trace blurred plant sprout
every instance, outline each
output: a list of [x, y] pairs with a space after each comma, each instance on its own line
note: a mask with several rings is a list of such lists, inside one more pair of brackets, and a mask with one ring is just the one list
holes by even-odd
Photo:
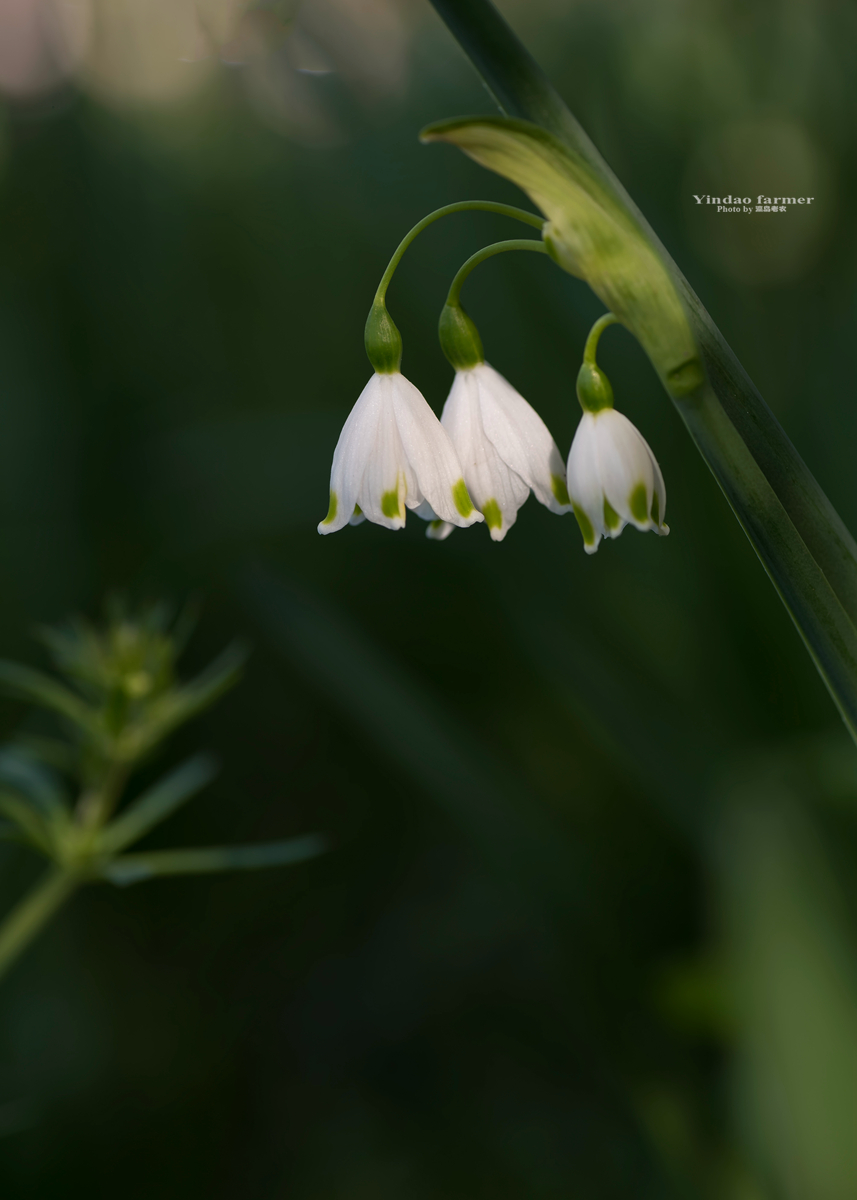
[[50, 869], [7, 915], [0, 927], [0, 977], [58, 909], [85, 883], [103, 882], [124, 885], [162, 876], [258, 868], [296, 863], [321, 853], [326, 845], [318, 834], [253, 845], [180, 849], [129, 854], [127, 850], [206, 786], [217, 772], [212, 757], [197, 754], [161, 778], [118, 812], [135, 769], [147, 760], [177, 728], [210, 706], [238, 681], [245, 651], [236, 646], [229, 648], [199, 676], [186, 684], [179, 680], [175, 666], [192, 627], [186, 614], [175, 621], [168, 607], [159, 603], [132, 615], [120, 603], [112, 603], [102, 628], [80, 619], [41, 632], [61, 679], [12, 662], [0, 661], [0, 688], [59, 717], [62, 737], [21, 737], [0, 752], [0, 838], [24, 844], [50, 860]]

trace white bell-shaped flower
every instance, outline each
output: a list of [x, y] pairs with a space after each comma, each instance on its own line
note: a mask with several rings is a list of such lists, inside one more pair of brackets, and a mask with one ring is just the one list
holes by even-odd
[[663, 476], [649, 445], [631, 421], [610, 406], [597, 411], [585, 411], [575, 434], [568, 459], [567, 481], [574, 511], [583, 535], [586, 553], [592, 554], [596, 551], [602, 537], [617, 538], [627, 523], [642, 531], [652, 530], [663, 536], [670, 531], [664, 523], [666, 494]]
[[418, 509], [427, 504], [432, 519], [464, 527], [484, 519], [470, 499], [457, 455], [449, 437], [419, 390], [397, 370], [374, 373], [359, 397], [343, 427], [334, 452], [330, 484], [330, 507], [327, 516], [317, 528], [324, 535], [365, 519], [394, 530], [404, 527], [407, 509]]
[[[568, 512], [571, 506], [566, 486], [565, 466], [553, 438], [542, 419], [523, 397], [491, 366], [483, 361], [466, 369], [458, 369], [441, 417], [442, 425], [448, 432], [461, 462], [468, 491], [485, 518], [492, 540], [501, 541], [516, 519], [517, 512], [532, 491], [540, 502], [556, 513]], [[429, 536], [446, 537], [451, 530], [435, 526], [429, 529]]]

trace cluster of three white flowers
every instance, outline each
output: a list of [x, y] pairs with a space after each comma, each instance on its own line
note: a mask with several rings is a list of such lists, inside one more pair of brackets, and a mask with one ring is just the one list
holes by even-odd
[[329, 513], [317, 528], [325, 534], [366, 519], [394, 530], [404, 527], [407, 508], [429, 522], [428, 535], [442, 540], [457, 526], [464, 527], [484, 520], [494, 541], [503, 540], [531, 490], [543, 505], [558, 515], [574, 510], [589, 554], [594, 552], [603, 536], [617, 537], [626, 524], [664, 534], [665, 490], [662, 475], [648, 444], [630, 421], [612, 408], [612, 398], [595, 408], [577, 383], [584, 412], [574, 438], [566, 468], [553, 437], [538, 412], [495, 370], [484, 361], [457, 372], [440, 421], [417, 388], [398, 371], [376, 372], [368, 382], [345, 423], [332, 459]]

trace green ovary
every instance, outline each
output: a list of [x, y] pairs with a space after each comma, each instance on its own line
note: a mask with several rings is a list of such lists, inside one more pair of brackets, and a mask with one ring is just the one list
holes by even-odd
[[586, 545], [595, 545], [595, 532], [591, 522], [585, 512], [575, 503], [573, 506], [573, 511], [581, 531], [584, 541]]
[[559, 504], [566, 505], [570, 504], [570, 499], [565, 480], [560, 476], [552, 473], [551, 480], [552, 493]]
[[471, 500], [464, 481], [462, 477], [452, 488], [452, 495], [457, 510], [462, 517], [468, 517], [474, 510], [474, 506]]
[[632, 491], [629, 498], [629, 508], [635, 520], [641, 523], [645, 522], [649, 519], [647, 495], [645, 484], [641, 482]]
[[617, 512], [613, 509], [605, 496], [603, 503], [603, 510], [604, 522], [607, 529], [612, 531], [618, 528], [621, 524], [621, 518]]
[[404, 519], [401, 509], [398, 487], [383, 493], [381, 500], [381, 508], [384, 515], [391, 519], [399, 518]]
[[496, 499], [491, 499], [483, 505], [482, 512], [486, 523], [489, 529], [498, 529], [502, 528], [503, 520], [502, 514]]
[[326, 525], [332, 523], [336, 517], [338, 506], [338, 501], [336, 492], [331, 489], [330, 494], [329, 509], [327, 514], [322, 523]]

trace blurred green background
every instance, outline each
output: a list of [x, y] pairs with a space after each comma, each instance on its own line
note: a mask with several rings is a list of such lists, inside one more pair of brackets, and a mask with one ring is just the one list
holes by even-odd
[[[377, 280], [398, 238], [428, 210], [455, 199], [521, 197], [448, 147], [420, 148], [417, 131], [432, 119], [492, 109], [489, 96], [427, 4], [386, 0], [308, 0], [299, 10], [10, 0], [0, 16], [0, 655], [40, 663], [32, 628], [76, 611], [97, 617], [107, 594], [199, 600], [202, 614], [185, 666], [197, 670], [237, 634], [254, 647], [242, 685], [169, 747], [166, 765], [202, 745], [218, 752], [223, 771], [212, 788], [148, 840], [151, 847], [328, 833], [332, 852], [296, 869], [85, 890], [21, 961], [0, 989], [0, 1194], [6, 1197], [418, 1200], [701, 1197], [842, 1200], [857, 1195], [857, 780], [854, 753], [794, 628], [640, 350], [622, 330], [606, 334], [600, 353], [618, 401], [655, 449], [667, 480], [669, 540], [626, 534], [588, 559], [573, 519], [556, 520], [531, 499], [501, 546], [478, 527], [434, 545], [416, 519], [398, 537], [368, 524], [322, 540], [330, 459], [341, 424], [368, 376], [361, 329]], [[857, 310], [855, 9], [798, 2], [532, 0], [501, 5], [678, 261], [848, 525], [857, 529], [853, 331]], [[584, 286], [534, 256], [501, 256], [476, 273], [464, 293], [492, 362], [539, 409], [565, 452], [578, 416], [572, 385], [586, 333], [601, 307]], [[432, 227], [404, 259], [388, 298], [405, 340], [404, 369], [439, 411], [451, 378], [434, 333], [448, 281], [467, 254], [506, 230], [500, 218], [467, 214]], [[737, 218], [694, 205], [693, 193], [815, 195], [813, 209]], [[0, 903], [6, 908], [41, 868], [25, 850], [0, 849]], [[6, 737], [28, 720], [18, 704], [2, 702]]]

